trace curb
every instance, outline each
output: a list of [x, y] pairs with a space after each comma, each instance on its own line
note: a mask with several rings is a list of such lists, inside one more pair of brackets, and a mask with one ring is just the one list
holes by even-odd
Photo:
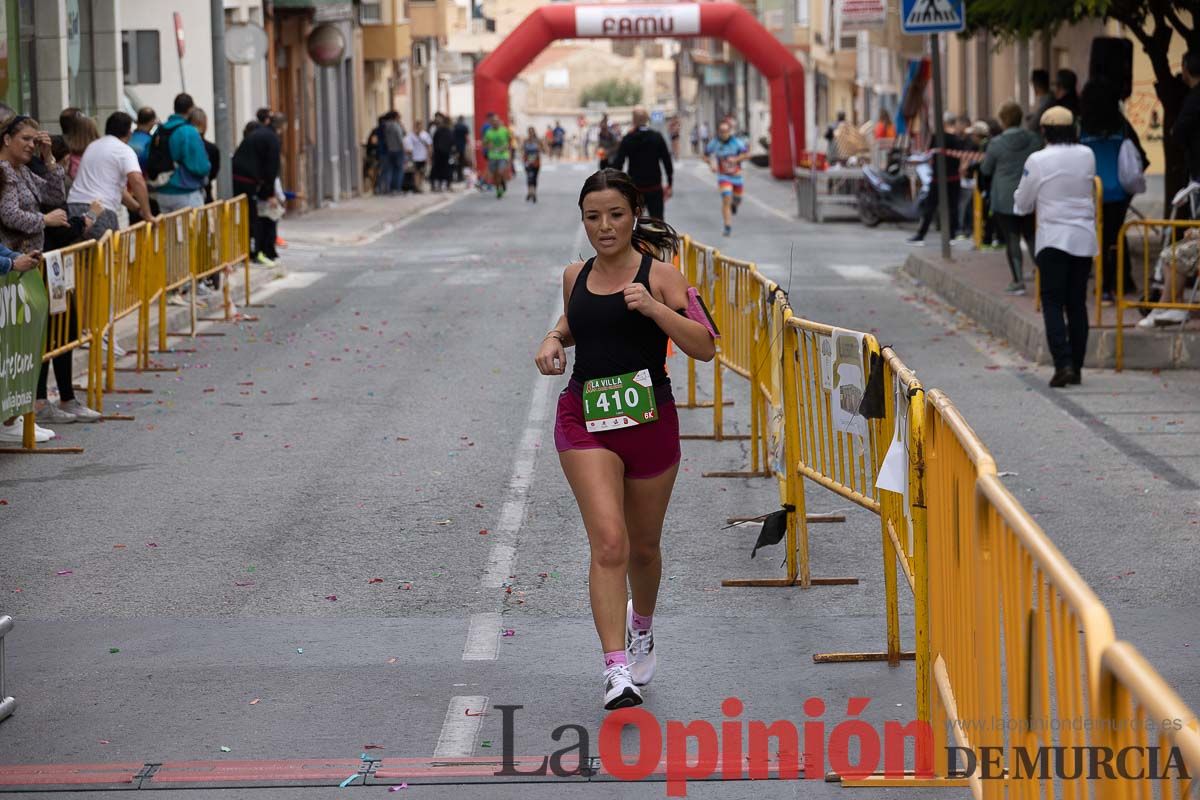
[[[1003, 339], [1023, 356], [1039, 365], [1051, 364], [1043, 324], [1020, 313], [1004, 298], [980, 289], [937, 261], [910, 254], [901, 270], [934, 291], [952, 306], [973, 319], [992, 334]], [[1200, 335], [1193, 331], [1179, 332], [1127, 331], [1124, 337], [1124, 366], [1128, 369], [1159, 369], [1200, 368]], [[1085, 366], [1089, 368], [1115, 368], [1116, 331], [1110, 328], [1090, 330]]]

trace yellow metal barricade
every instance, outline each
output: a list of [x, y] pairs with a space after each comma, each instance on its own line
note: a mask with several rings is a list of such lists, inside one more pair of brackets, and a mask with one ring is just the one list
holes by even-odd
[[[681, 268], [690, 285], [694, 286], [707, 307], [712, 311], [714, 320], [720, 324], [715, 311], [715, 258], [718, 252], [713, 248], [696, 242], [685, 235], [681, 250]], [[687, 362], [688, 386], [686, 403], [680, 404], [678, 408], [711, 408], [714, 404], [710, 401], [696, 401], [696, 361], [688, 357]], [[718, 362], [714, 358], [714, 388], [722, 381]], [[725, 405], [732, 405], [730, 401], [725, 401]]]
[[[169, 352], [168, 336], [194, 336], [196, 325], [195, 296], [192, 263], [194, 259], [195, 217], [192, 209], [182, 209], [160, 217], [158, 224], [160, 228], [159, 255], [161, 266], [156, 272], [161, 275], [161, 287], [155, 287], [158, 297], [158, 352]], [[167, 307], [170, 295], [181, 291], [188, 286], [187, 292], [190, 309], [190, 331], [186, 334], [174, 333], [168, 330]], [[191, 352], [188, 350], [176, 350], [173, 352]]]
[[[1156, 796], [1162, 800], [1183, 800], [1197, 797], [1197, 777], [1200, 773], [1200, 728], [1195, 714], [1132, 645], [1125, 642], [1114, 642], [1102, 653], [1099, 678], [1100, 741], [1112, 750], [1119, 767], [1123, 752], [1130, 748], [1140, 748], [1127, 754], [1125, 775], [1118, 771], [1114, 777], [1103, 782], [1097, 795], [1100, 800], [1139, 800]], [[1157, 773], [1153, 772], [1147, 762], [1150, 747], [1158, 747]], [[1180, 767], [1190, 777], [1182, 779]]]
[[[875, 438], [873, 454], [877, 475], [887, 474], [889, 486], [895, 487], [899, 481], [903, 491], [879, 489], [877, 493], [881, 525], [885, 594], [886, 650], [877, 652], [826, 653], [814, 655], [814, 661], [820, 663], [884, 661], [895, 667], [902, 660], [915, 660], [915, 688], [917, 719], [925, 723], [930, 721], [929, 584], [925, 481], [924, 442], [925, 395], [923, 385], [891, 348], [883, 348], [881, 356], [885, 417]], [[903, 651], [902, 645], [897, 567], [904, 578], [913, 598], [913, 651]]]
[[242, 263], [244, 274], [244, 306], [251, 307], [251, 286], [249, 212], [248, 199], [246, 195], [240, 195], [224, 202], [224, 221], [222, 233], [223, 263], [230, 268]]
[[[1184, 237], [1200, 237], [1200, 220], [1162, 220], [1140, 219], [1125, 222], [1118, 235], [1116, 273], [1117, 288], [1116, 295], [1117, 325], [1115, 358], [1117, 371], [1123, 370], [1124, 342], [1124, 316], [1127, 309], [1173, 309], [1191, 312], [1200, 311], [1200, 295], [1197, 291], [1200, 274], [1200, 241]], [[1126, 261], [1129, 256], [1127, 237], [1130, 230], [1140, 229], [1142, 233], [1142, 286], [1149, 289], [1154, 275], [1149, 244], [1149, 233], [1156, 228], [1168, 231], [1159, 260], [1164, 269], [1162, 298], [1155, 302], [1140, 298], [1128, 299], [1124, 296], [1124, 276]], [[1186, 324], [1186, 320], [1174, 326], [1179, 330]]]
[[[752, 434], [725, 434], [724, 429], [724, 385], [723, 369], [729, 369], [750, 381], [755, 344], [753, 336], [756, 319], [746, 318], [752, 302], [751, 284], [754, 268], [751, 263], [728, 258], [715, 249], [692, 242], [691, 247], [694, 254], [698, 290], [708, 306], [722, 336], [717, 342], [717, 354], [713, 361], [713, 434], [683, 434], [680, 439], [691, 440], [701, 439], [723, 441], [752, 439]], [[690, 383], [689, 398], [695, 396]]]
[[[223, 201], [217, 201], [195, 209], [195, 219], [192, 267], [194, 281], [198, 282], [209, 277], [226, 273], [231, 265], [234, 249], [229, 242], [225, 222], [228, 212], [227, 204]], [[223, 317], [205, 319], [211, 321], [233, 321], [232, 306], [227, 275], [221, 282]]]
[[141, 341], [148, 337], [149, 314], [146, 306], [147, 282], [153, 280], [152, 262], [154, 257], [150, 242], [150, 224], [141, 222], [118, 232], [110, 232], [112, 252], [110, 274], [110, 293], [106, 332], [109, 344], [106, 348], [106, 365], [104, 373], [104, 391], [111, 393], [146, 393], [145, 389], [116, 389], [115, 384], [115, 327], [117, 322], [135, 312], [138, 316], [137, 336], [140, 366]]

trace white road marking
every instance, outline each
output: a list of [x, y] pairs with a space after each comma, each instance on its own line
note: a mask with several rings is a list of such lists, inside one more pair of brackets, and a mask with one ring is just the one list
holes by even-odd
[[391, 286], [398, 282], [404, 273], [393, 270], [385, 271], [369, 270], [356, 277], [348, 283], [348, 288], [382, 288]]
[[307, 288], [326, 276], [326, 272], [306, 271], [297, 271], [288, 273], [280, 279], [274, 280], [252, 294], [252, 299], [256, 302], [272, 295], [281, 290]]
[[488, 660], [495, 660], [498, 654], [501, 620], [501, 616], [498, 612], [474, 614], [470, 618], [469, 628], [462, 658], [467, 661]]
[[890, 281], [890, 276], [881, 270], [865, 265], [850, 265], [832, 264], [827, 267], [848, 281]]
[[[502, 506], [499, 520], [491, 535], [492, 546], [481, 582], [482, 588], [500, 588], [511, 573], [516, 553], [515, 538], [525, 518], [530, 485], [533, 477], [535, 462], [540, 447], [543, 427], [548, 414], [550, 393], [555, 384], [551, 378], [539, 375], [532, 386], [530, 408], [525, 429], [517, 449], [507, 494]], [[575, 253], [582, 248], [585, 233], [581, 225], [571, 249]], [[556, 301], [555, 311], [547, 327], [554, 326], [561, 312]]]
[[495, 282], [501, 277], [501, 270], [489, 268], [475, 268], [467, 267], [454, 270], [444, 280], [444, 285], [463, 286], [487, 285]]
[[483, 715], [488, 703], [487, 696], [456, 696], [451, 698], [445, 719], [433, 755], [434, 759], [444, 759], [468, 757], [474, 754], [476, 740], [482, 725]]

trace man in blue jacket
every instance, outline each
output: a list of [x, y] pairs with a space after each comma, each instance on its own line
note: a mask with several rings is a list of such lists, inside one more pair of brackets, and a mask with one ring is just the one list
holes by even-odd
[[204, 200], [203, 187], [212, 166], [199, 131], [186, 121], [186, 116], [194, 106], [192, 96], [182, 92], [174, 99], [174, 113], [154, 132], [147, 160], [148, 177], [155, 186], [155, 193], [161, 213], [169, 213], [184, 208], [202, 206]]

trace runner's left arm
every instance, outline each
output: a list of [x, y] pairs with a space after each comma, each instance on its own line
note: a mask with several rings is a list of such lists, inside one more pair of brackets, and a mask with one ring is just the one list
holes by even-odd
[[662, 267], [652, 269], [652, 283], [660, 287], [663, 298], [660, 302], [640, 283], [633, 283], [625, 288], [624, 295], [628, 310], [637, 311], [653, 320], [666, 335], [689, 357], [709, 363], [715, 356], [716, 352], [713, 336], [705, 326], [676, 311], [676, 309], [686, 310], [688, 303], [687, 282], [683, 275], [671, 266], [655, 262]]

